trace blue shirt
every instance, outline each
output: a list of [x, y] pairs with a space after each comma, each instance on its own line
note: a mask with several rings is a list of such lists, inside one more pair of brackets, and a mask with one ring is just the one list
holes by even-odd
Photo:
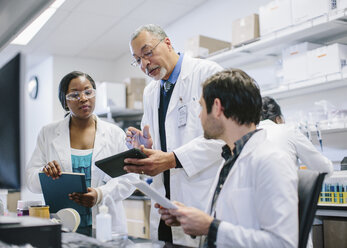
[[[72, 171], [76, 173], [84, 173], [85, 175], [86, 184], [87, 188], [92, 186], [91, 185], [91, 173], [92, 153], [92, 149], [88, 150], [83, 150], [71, 149], [72, 151], [71, 157], [72, 165]], [[84, 227], [92, 225], [92, 217], [91, 213], [89, 214], [83, 214], [79, 213], [81, 218], [80, 226], [78, 227]], [[85, 155], [81, 155], [79, 154], [84, 154], [89, 153]]]
[[[180, 74], [183, 58], [184, 54], [179, 54], [179, 59], [174, 68], [168, 80], [169, 82], [173, 84], [168, 92], [163, 91], [165, 80], [161, 80], [160, 101], [158, 112], [159, 120], [159, 130], [161, 146], [161, 150], [165, 152], [167, 151], [166, 140], [165, 121], [168, 107], [175, 84]], [[172, 242], [172, 238], [171, 227], [167, 226], [161, 219], [160, 221], [158, 231], [158, 239], [163, 241]], [[165, 189], [166, 193], [166, 197], [170, 199], [170, 177], [169, 170], [163, 172], [163, 176]]]
[[[179, 59], [177, 63], [168, 80], [166, 81], [168, 81], [173, 84], [175, 84], [180, 74], [183, 58], [184, 54], [182, 53], [181, 55], [179, 52]], [[161, 87], [163, 87], [164, 83], [166, 80], [161, 80]]]

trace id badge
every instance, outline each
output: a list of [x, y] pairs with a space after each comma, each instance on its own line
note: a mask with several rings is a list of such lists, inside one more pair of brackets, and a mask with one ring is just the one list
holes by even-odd
[[185, 126], [187, 122], [187, 107], [188, 106], [184, 105], [178, 108], [178, 128]]

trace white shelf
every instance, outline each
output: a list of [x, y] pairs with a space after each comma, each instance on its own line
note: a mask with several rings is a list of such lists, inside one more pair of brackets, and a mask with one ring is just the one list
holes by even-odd
[[[336, 134], [340, 135], [343, 134], [347, 134], [347, 128], [335, 128], [333, 129], [325, 129], [321, 130], [321, 134], [323, 135], [332, 134]], [[311, 135], [317, 135], [317, 132], [315, 131], [311, 131]]]
[[282, 49], [294, 44], [306, 41], [323, 44], [328, 44], [339, 38], [344, 37], [347, 33], [347, 13], [345, 12], [336, 13], [333, 15], [325, 15], [308, 21], [301, 24], [289, 27], [275, 32], [269, 35], [262, 37], [257, 41], [210, 57], [208, 59], [215, 61], [225, 67], [239, 67], [248, 64], [270, 59], [273, 60], [277, 59], [281, 53]]
[[262, 96], [270, 96], [276, 99], [282, 99], [290, 97], [296, 96], [322, 91], [329, 89], [342, 87], [347, 86], [347, 73], [341, 74], [343, 73], [336, 73], [338, 74], [329, 75], [308, 80], [295, 83], [286, 84], [274, 89], [269, 90], [265, 90], [261, 92]]

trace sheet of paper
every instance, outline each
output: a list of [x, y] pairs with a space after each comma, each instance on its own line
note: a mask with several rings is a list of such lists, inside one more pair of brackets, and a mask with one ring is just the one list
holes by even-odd
[[159, 204], [163, 207], [169, 209], [177, 209], [178, 207], [165, 197], [160, 195], [157, 191], [150, 187], [146, 182], [142, 181], [138, 181], [134, 182], [130, 182], [141, 191], [148, 196], [154, 201]]

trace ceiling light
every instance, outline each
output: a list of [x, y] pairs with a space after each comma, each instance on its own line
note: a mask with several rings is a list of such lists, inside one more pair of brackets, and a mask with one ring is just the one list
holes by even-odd
[[39, 16], [26, 28], [11, 42], [11, 44], [20, 45], [27, 45], [30, 41], [36, 34], [45, 24], [53, 15], [58, 8], [63, 4], [65, 0], [57, 0], [51, 4], [49, 8], [48, 8]]

